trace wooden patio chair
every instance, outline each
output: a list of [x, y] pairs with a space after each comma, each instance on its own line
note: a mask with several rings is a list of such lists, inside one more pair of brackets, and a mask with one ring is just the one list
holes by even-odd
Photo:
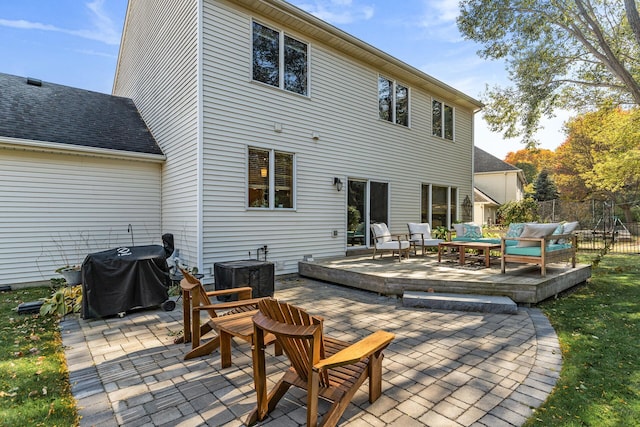
[[[254, 338], [253, 357], [254, 379], [257, 396], [257, 407], [249, 416], [247, 420], [248, 425], [265, 419], [292, 385], [307, 390], [307, 426], [316, 426], [318, 419], [318, 399], [322, 398], [333, 403], [322, 419], [321, 426], [335, 426], [338, 422], [356, 392], [365, 380], [369, 377], [369, 402], [373, 403], [381, 394], [382, 362], [382, 352], [394, 338], [394, 334], [380, 330], [353, 344], [324, 336], [322, 330], [322, 318], [308, 315], [304, 310], [271, 298], [266, 298], [258, 303], [260, 311], [254, 316]], [[265, 350], [264, 338], [267, 333], [273, 334], [291, 362], [291, 366], [267, 396], [266, 383]]]
[[[185, 355], [185, 360], [210, 354], [220, 346], [220, 339], [218, 335], [201, 344], [201, 337], [215, 330], [213, 319], [223, 316], [253, 311], [257, 310], [257, 303], [262, 298], [252, 298], [252, 287], [242, 287], [207, 292], [199, 280], [184, 269], [180, 269], [183, 275], [180, 285], [183, 296], [183, 324], [184, 342], [192, 341], [192, 350]], [[211, 298], [223, 295], [232, 295], [237, 293], [237, 301], [223, 302], [212, 302]], [[201, 317], [201, 311], [206, 311], [209, 316], [209, 320], [203, 323]]]

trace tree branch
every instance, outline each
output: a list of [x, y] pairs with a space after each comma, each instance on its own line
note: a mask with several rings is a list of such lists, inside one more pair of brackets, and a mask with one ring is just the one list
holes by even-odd
[[637, 43], [640, 45], [640, 16], [636, 7], [635, 0], [624, 0], [625, 7], [627, 18], [631, 27]]

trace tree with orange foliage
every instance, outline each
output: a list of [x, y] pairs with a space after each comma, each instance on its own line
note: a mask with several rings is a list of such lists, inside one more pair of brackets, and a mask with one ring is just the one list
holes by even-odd
[[531, 184], [535, 181], [539, 173], [546, 168], [549, 169], [549, 165], [553, 164], [555, 155], [553, 151], [546, 149], [535, 149], [525, 148], [514, 152], [509, 152], [506, 156], [504, 161], [523, 170], [528, 183]]

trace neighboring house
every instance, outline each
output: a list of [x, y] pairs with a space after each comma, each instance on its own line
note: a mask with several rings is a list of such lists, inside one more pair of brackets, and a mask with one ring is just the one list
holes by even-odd
[[497, 214], [497, 210], [500, 206], [500, 203], [499, 203], [481, 191], [476, 187], [474, 190], [473, 217], [474, 222], [478, 224], [491, 226], [496, 223]]
[[54, 269], [65, 265], [81, 263], [87, 253], [130, 244], [134, 236], [136, 244], [161, 243], [161, 193], [160, 180], [165, 157], [142, 120], [133, 102], [127, 99], [0, 73], [0, 222], [0, 251], [1, 285], [46, 281], [55, 276]]
[[522, 170], [503, 161], [475, 146], [474, 153], [474, 184], [475, 188], [474, 199], [474, 222], [484, 225], [496, 224], [496, 211], [503, 204], [510, 201], [521, 201], [524, 197], [524, 187], [526, 183], [526, 179]]
[[407, 232], [407, 222], [428, 221], [435, 225], [447, 225], [461, 218], [460, 201], [473, 196], [473, 120], [482, 103], [311, 15], [281, 0], [184, 0], [178, 1], [130, 0], [127, 11], [113, 93], [133, 99], [167, 158], [162, 175], [162, 229], [175, 235], [183, 259], [200, 268], [210, 281], [214, 262], [255, 257], [257, 249], [267, 245], [268, 259], [276, 263], [276, 274], [293, 273], [305, 254], [320, 257], [344, 255], [349, 249], [366, 247], [369, 241], [369, 224], [376, 221], [388, 222], [392, 232]]

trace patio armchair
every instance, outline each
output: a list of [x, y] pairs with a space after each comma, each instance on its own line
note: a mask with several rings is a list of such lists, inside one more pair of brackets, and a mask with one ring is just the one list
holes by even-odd
[[[329, 337], [323, 334], [323, 318], [310, 315], [302, 309], [271, 298], [266, 298], [259, 302], [259, 312], [253, 317], [254, 327], [253, 366], [257, 405], [247, 418], [247, 426], [265, 419], [292, 385], [307, 391], [307, 426], [316, 426], [318, 421], [319, 398], [333, 403], [322, 419], [321, 426], [335, 426], [362, 384], [369, 378], [369, 403], [375, 402], [382, 393], [382, 367], [383, 351], [396, 336], [392, 333], [379, 330], [354, 343], [350, 343]], [[273, 387], [271, 391], [267, 392], [267, 373], [265, 357], [265, 334], [273, 334], [287, 356], [291, 364], [282, 377]]]
[[411, 245], [406, 234], [391, 234], [386, 224], [384, 223], [375, 223], [370, 226], [374, 245], [373, 246], [373, 256], [374, 260], [377, 252], [380, 252], [380, 257], [382, 257], [382, 251], [391, 251], [394, 256], [397, 251], [398, 257], [398, 261], [400, 261], [403, 255], [408, 258]]
[[422, 249], [422, 254], [424, 257], [425, 251], [425, 247], [438, 247], [439, 243], [443, 242], [443, 239], [436, 239], [432, 238], [430, 223], [408, 223], [409, 239], [411, 246], [415, 255], [417, 255], [417, 248], [419, 245]]
[[[191, 341], [193, 349], [184, 356], [185, 360], [210, 354], [221, 346], [220, 337], [216, 332], [214, 320], [222, 316], [228, 316], [257, 310], [257, 303], [262, 298], [252, 298], [252, 287], [242, 287], [216, 291], [206, 291], [204, 287], [199, 280], [184, 269], [180, 269], [183, 275], [180, 285], [183, 297], [183, 327], [184, 339], [174, 341], [178, 343]], [[238, 301], [222, 302], [216, 302], [211, 299], [218, 296], [227, 296], [236, 294]], [[201, 342], [201, 337], [211, 332], [217, 334], [205, 342]], [[204, 323], [200, 317], [203, 311], [208, 314], [208, 318]]]

